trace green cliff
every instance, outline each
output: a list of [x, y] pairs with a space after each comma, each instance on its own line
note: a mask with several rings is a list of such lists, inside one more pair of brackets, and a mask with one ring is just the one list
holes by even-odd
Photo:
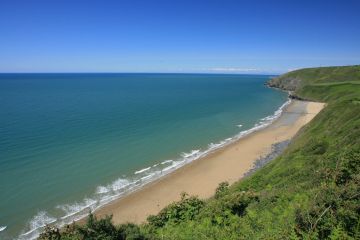
[[305, 86], [317, 84], [323, 84], [347, 82], [351, 81], [358, 82], [360, 81], [360, 65], [353, 66], [333, 67], [308, 68], [301, 69], [289, 72], [278, 77], [271, 79], [268, 83], [269, 86], [279, 88], [290, 91], [298, 90]]

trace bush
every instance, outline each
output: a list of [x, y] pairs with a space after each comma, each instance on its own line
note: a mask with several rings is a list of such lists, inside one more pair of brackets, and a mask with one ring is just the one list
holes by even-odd
[[131, 223], [126, 223], [128, 224], [123, 224], [119, 226], [120, 239], [133, 240], [143, 240], [147, 239], [141, 232], [139, 226]]
[[166, 224], [170, 222], [175, 224], [186, 220], [192, 220], [198, 215], [200, 211], [203, 207], [205, 203], [198, 198], [193, 196], [189, 197], [186, 193], [183, 193], [179, 202], [175, 202], [169, 205], [159, 212], [159, 214], [154, 216], [154, 215], [149, 216], [147, 220], [148, 220], [149, 224], [156, 227], [162, 227], [166, 225]]
[[215, 196], [213, 196], [217, 199], [218, 199], [223, 196], [229, 192], [229, 183], [227, 182], [223, 182], [221, 183], [220, 183], [215, 192]]
[[85, 225], [79, 225], [73, 224], [65, 226], [61, 231], [57, 228], [46, 226], [44, 232], [40, 234], [38, 240], [143, 240], [148, 239], [141, 232], [139, 226], [132, 224], [123, 224], [117, 227], [112, 223], [112, 216], [106, 216], [105, 218], [98, 220], [91, 212], [88, 217]]

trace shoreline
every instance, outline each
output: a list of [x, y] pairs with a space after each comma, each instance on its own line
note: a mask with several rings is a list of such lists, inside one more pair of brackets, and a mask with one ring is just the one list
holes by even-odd
[[[20, 234], [19, 239], [35, 239], [46, 225], [62, 227], [75, 222], [83, 224], [90, 211], [94, 213], [101, 212], [102, 209], [115, 202], [139, 191], [162, 179], [167, 177], [173, 173], [195, 161], [212, 155], [248, 136], [256, 132], [264, 130], [276, 122], [281, 116], [283, 112], [291, 104], [291, 99], [288, 98], [286, 102], [277, 109], [274, 113], [259, 120], [252, 128], [244, 130], [233, 136], [224, 140], [214, 143], [210, 143], [206, 149], [195, 149], [188, 153], [182, 153], [180, 159], [171, 160], [167, 160], [149, 167], [134, 172], [134, 178], [120, 178], [107, 185], [101, 185], [96, 188], [95, 195], [89, 198], [85, 198], [83, 202], [67, 205], [63, 205], [67, 212], [65, 216], [56, 218], [46, 214], [46, 212], [41, 212], [37, 215], [41, 220], [41, 226], [29, 229]], [[111, 212], [106, 215], [113, 215]]]
[[[157, 214], [160, 210], [172, 202], [180, 200], [180, 193], [185, 192], [191, 195], [195, 195], [203, 199], [211, 197], [219, 183], [226, 181], [232, 184], [241, 179], [254, 169], [256, 170], [256, 161], [272, 153], [272, 149], [273, 145], [281, 142], [287, 141], [293, 138], [299, 130], [321, 111], [325, 104], [306, 101], [293, 100], [290, 104], [285, 107], [279, 118], [266, 127], [252, 132], [229, 144], [219, 148], [196, 160], [184, 165], [170, 173], [157, 179], [126, 195], [110, 202], [103, 206], [95, 210], [94, 214], [98, 217], [103, 217], [107, 215], [113, 215], [113, 223], [118, 224], [129, 222], [138, 223], [143, 223], [149, 215]], [[83, 218], [77, 222], [84, 222]]]

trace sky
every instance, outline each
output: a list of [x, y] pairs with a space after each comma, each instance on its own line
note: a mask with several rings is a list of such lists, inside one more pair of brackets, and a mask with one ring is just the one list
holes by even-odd
[[360, 0], [354, 0], [297, 0], [238, 1], [222, 0], [215, 1], [179, 0], [158, 1], [154, 0], [118, 0], [114, 1], [106, 0], [42, 0], [0, 0], [0, 72], [189, 72], [228, 73], [281, 73], [300, 68], [307, 67], [360, 64]]

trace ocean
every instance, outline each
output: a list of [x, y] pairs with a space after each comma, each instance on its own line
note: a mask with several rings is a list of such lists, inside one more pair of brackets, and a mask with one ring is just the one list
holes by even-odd
[[31, 239], [37, 236], [45, 224], [54, 223], [61, 225], [76, 220], [110, 201], [139, 188], [144, 185], [241, 137], [272, 122], [281, 112], [281, 108], [287, 101], [287, 94], [264, 86], [264, 83], [272, 76], [264, 75], [183, 74], [82, 74], [0, 74], [0, 239]]

